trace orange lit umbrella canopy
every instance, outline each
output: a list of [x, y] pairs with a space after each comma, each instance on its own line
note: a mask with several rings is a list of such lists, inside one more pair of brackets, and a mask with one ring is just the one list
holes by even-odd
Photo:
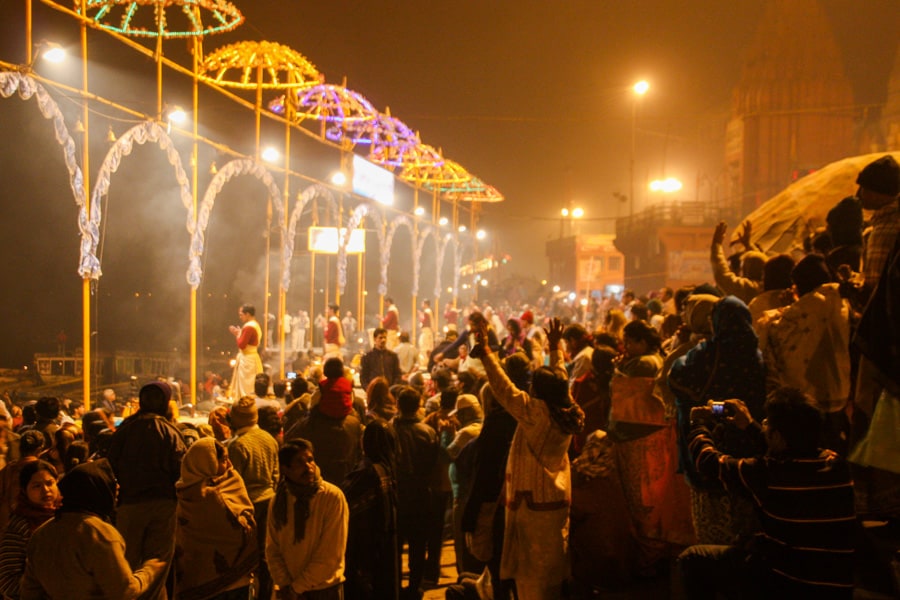
[[244, 41], [222, 47], [205, 56], [199, 67], [199, 75], [205, 79], [223, 87], [246, 89], [282, 89], [311, 86], [319, 83], [323, 77], [305, 56], [289, 47], [281, 44], [264, 41]]

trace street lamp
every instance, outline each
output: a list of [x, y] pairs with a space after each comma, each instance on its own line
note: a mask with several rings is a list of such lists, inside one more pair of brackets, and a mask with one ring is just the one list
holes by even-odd
[[631, 143], [630, 166], [629, 172], [630, 180], [630, 216], [634, 216], [635, 192], [635, 165], [636, 143], [636, 126], [637, 108], [640, 98], [644, 96], [649, 89], [649, 84], [646, 80], [642, 80], [635, 83], [632, 88], [634, 93], [632, 105], [631, 132]]
[[573, 229], [570, 222], [574, 219], [581, 219], [584, 215], [584, 209], [580, 207], [571, 208], [565, 207], [560, 210], [561, 219], [560, 220], [560, 233], [559, 235], [560, 239], [564, 236], [565, 224], [566, 220], [569, 220], [570, 224], [569, 231], [570, 235], [573, 234]]
[[648, 187], [651, 192], [672, 193], [679, 191], [683, 188], [682, 182], [676, 178], [671, 177], [664, 179], [651, 181]]
[[266, 147], [262, 152], [261, 156], [264, 161], [272, 163], [277, 162], [280, 158], [280, 152], [272, 147]]

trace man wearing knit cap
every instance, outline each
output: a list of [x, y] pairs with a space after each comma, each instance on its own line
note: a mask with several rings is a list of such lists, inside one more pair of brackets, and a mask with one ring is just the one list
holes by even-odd
[[865, 166], [858, 175], [856, 182], [859, 186], [857, 193], [863, 209], [872, 211], [865, 249], [863, 269], [864, 283], [867, 292], [871, 293], [877, 284], [886, 259], [892, 248], [900, 230], [900, 211], [897, 200], [900, 193], [900, 165], [888, 154]]
[[[857, 194], [864, 210], [873, 211], [869, 219], [871, 224], [864, 235], [865, 243], [863, 258], [863, 291], [866, 298], [875, 291], [883, 270], [900, 234], [900, 209], [897, 204], [900, 191], [900, 166], [892, 156], [886, 155], [869, 164], [860, 171], [856, 181], [859, 186]], [[873, 413], [884, 386], [879, 382], [884, 376], [864, 352], [859, 361], [856, 390], [854, 397], [854, 435], [862, 436]], [[887, 327], [889, 323], [880, 323], [878, 327]]]
[[175, 484], [180, 476], [180, 466], [186, 448], [179, 430], [166, 418], [172, 393], [170, 386], [166, 382], [154, 381], [143, 386], [139, 393], [139, 411], [127, 418], [113, 434], [107, 456], [119, 483], [119, 505], [115, 525], [126, 542], [126, 558], [133, 570], [139, 569], [146, 560], [156, 558], [164, 563], [163, 575], [152, 583], [142, 599], [167, 599], [165, 581], [174, 553], [174, 543], [176, 500]]
[[256, 598], [270, 600], [272, 595], [273, 587], [272, 581], [265, 558], [266, 525], [270, 500], [275, 494], [275, 487], [279, 479], [278, 443], [271, 435], [258, 426], [258, 410], [255, 398], [247, 395], [234, 402], [230, 414], [231, 425], [236, 436], [228, 445], [228, 456], [236, 471], [241, 475], [254, 509], [257, 531], [257, 540], [260, 551], [260, 561], [256, 574], [257, 589]]

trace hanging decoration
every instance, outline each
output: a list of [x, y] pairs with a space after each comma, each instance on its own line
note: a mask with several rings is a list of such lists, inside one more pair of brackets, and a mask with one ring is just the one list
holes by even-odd
[[[198, 37], [231, 31], [243, 23], [244, 17], [234, 5], [224, 0], [85, 0], [85, 16], [100, 28], [128, 36], [170, 39], [175, 38]], [[75, 2], [74, 10], [81, 15], [82, 2]]]
[[[374, 218], [377, 222], [375, 230], [379, 241], [379, 249], [384, 247], [385, 224], [384, 217], [374, 204], [366, 202], [359, 205], [352, 212], [346, 226], [346, 231], [351, 232], [358, 227], [366, 216]], [[346, 235], [339, 249], [337, 259], [339, 293], [344, 293], [347, 281], [347, 255], [346, 250], [350, 240], [350, 235]], [[383, 295], [386, 291], [387, 268], [383, 260], [383, 252], [378, 255], [382, 259], [379, 286], [379, 293]]]
[[[434, 240], [436, 248], [439, 243], [436, 233], [433, 227], [427, 224], [419, 233], [419, 237], [415, 244], [413, 260], [414, 267], [412, 289], [412, 295], [418, 295], [419, 285], [419, 281], [421, 270], [421, 260], [426, 240], [430, 237]], [[438, 270], [437, 276], [438, 280], [441, 278]]]
[[[243, 175], [250, 175], [260, 180], [266, 187], [268, 191], [268, 198], [272, 203], [276, 213], [275, 224], [278, 232], [284, 240], [284, 214], [285, 208], [282, 202], [281, 193], [271, 174], [261, 163], [248, 159], [235, 159], [224, 165], [213, 178], [206, 190], [197, 217], [197, 227], [193, 232], [189, 256], [189, 266], [187, 274], [187, 281], [194, 290], [199, 286], [202, 278], [202, 272], [201, 261], [205, 246], [205, 232], [208, 226], [210, 214], [214, 205], [216, 198], [223, 188], [231, 179]], [[282, 257], [282, 280], [286, 266], [284, 257]]]
[[[168, 162], [174, 169], [182, 202], [187, 212], [186, 229], [189, 234], [193, 235], [193, 214], [191, 184], [187, 175], [182, 166], [181, 158], [174, 145], [164, 129], [155, 121], [146, 121], [131, 128], [118, 139], [108, 151], [101, 164], [91, 197], [91, 211], [90, 218], [91, 228], [98, 231], [102, 216], [101, 211], [102, 199], [108, 194], [112, 176], [118, 169], [123, 158], [129, 156], [133, 150], [134, 142], [142, 145], [148, 142], [156, 143], [166, 154]], [[83, 275], [97, 280], [101, 275], [100, 265], [96, 255], [99, 240], [99, 236], [91, 240], [91, 270]]]
[[336, 202], [330, 190], [322, 185], [314, 184], [309, 186], [298, 194], [297, 200], [291, 213], [288, 228], [288, 233], [284, 241], [284, 251], [283, 253], [286, 267], [282, 273], [282, 286], [285, 291], [289, 290], [291, 282], [290, 275], [290, 265], [292, 261], [298, 224], [305, 208], [313, 199], [322, 198], [334, 205]]
[[434, 296], [439, 298], [442, 293], [441, 277], [447, 248], [450, 244], [457, 246], [458, 244], [452, 233], [445, 233], [442, 239], [436, 237], [436, 272], [437, 274], [435, 282]]
[[29, 75], [14, 71], [0, 71], [0, 96], [7, 99], [17, 92], [21, 99], [26, 100], [34, 97], [42, 116], [52, 122], [57, 143], [62, 147], [65, 165], [69, 174], [69, 186], [76, 204], [79, 208], [79, 227], [81, 235], [81, 241], [79, 274], [83, 277], [94, 271], [95, 256], [91, 253], [92, 243], [95, 248], [99, 235], [99, 229], [92, 225], [84, 210], [85, 191], [83, 174], [75, 155], [75, 143], [68, 130], [58, 105], [43, 86]]

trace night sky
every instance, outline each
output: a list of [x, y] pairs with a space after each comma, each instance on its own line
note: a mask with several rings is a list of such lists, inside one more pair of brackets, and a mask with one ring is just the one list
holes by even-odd
[[[627, 192], [632, 99], [630, 84], [645, 77], [652, 88], [641, 102], [637, 131], [638, 179], [674, 175], [685, 181], [687, 199], [692, 199], [699, 163], [697, 133], [728, 116], [732, 88], [738, 80], [742, 56], [758, 28], [766, 2], [706, 0], [569, 1], [329, 2], [255, 0], [236, 3], [247, 22], [234, 33], [206, 38], [205, 51], [245, 39], [280, 41], [305, 55], [332, 84], [343, 82], [421, 133], [421, 139], [501, 191], [507, 202], [486, 208], [482, 221], [493, 250], [512, 255], [511, 272], [541, 278], [547, 271], [543, 242], [559, 233], [558, 209], [570, 203], [587, 211], [581, 231], [612, 231], [612, 217], [627, 215], [627, 206], [613, 195]], [[39, 116], [34, 100], [0, 99], [0, 133], [3, 221], [0, 227], [6, 343], [0, 351], [0, 367], [26, 365], [35, 351], [54, 351], [59, 329], [68, 331], [70, 348], [81, 343], [81, 281], [77, 275], [78, 229], [60, 151], [48, 122]], [[159, 150], [138, 147], [114, 177], [105, 213], [103, 275], [96, 290], [97, 347], [187, 351], [187, 235], [184, 210], [174, 192], [174, 179]], [[201, 345], [231, 349], [225, 332], [242, 300], [262, 305], [261, 263], [265, 245], [265, 204], [253, 182], [238, 181], [219, 197], [210, 228], [206, 276], [201, 291]], [[894, 0], [820, 0], [842, 52], [858, 105], [884, 102], [900, 29], [900, 4]], [[154, 112], [153, 63], [94, 35], [90, 76], [94, 90], [150, 113]], [[252, 118], [211, 96], [203, 109], [204, 134], [251, 153]], [[24, 24], [22, 0], [0, 0], [0, 59], [15, 63], [23, 61]], [[78, 43], [76, 24], [35, 3], [35, 37]], [[92, 117], [92, 165], [95, 170], [109, 146], [104, 137], [109, 127], [120, 134], [131, 124], [108, 119], [109, 110]], [[326, 172], [335, 154], [298, 140], [298, 154], [309, 174]], [[298, 264], [289, 306], [304, 302], [308, 272]], [[44, 75], [77, 84], [79, 69], [37, 66]], [[77, 118], [77, 101], [53, 92], [72, 129]], [[167, 100], [190, 104], [182, 83], [166, 80]], [[398, 278], [409, 272], [409, 258], [399, 253], [390, 273]], [[169, 42], [166, 56], [184, 56], [184, 43]], [[423, 274], [422, 290], [433, 288], [433, 274]], [[206, 151], [200, 162], [223, 159]], [[186, 158], [190, 146], [182, 139], [179, 146]]]

